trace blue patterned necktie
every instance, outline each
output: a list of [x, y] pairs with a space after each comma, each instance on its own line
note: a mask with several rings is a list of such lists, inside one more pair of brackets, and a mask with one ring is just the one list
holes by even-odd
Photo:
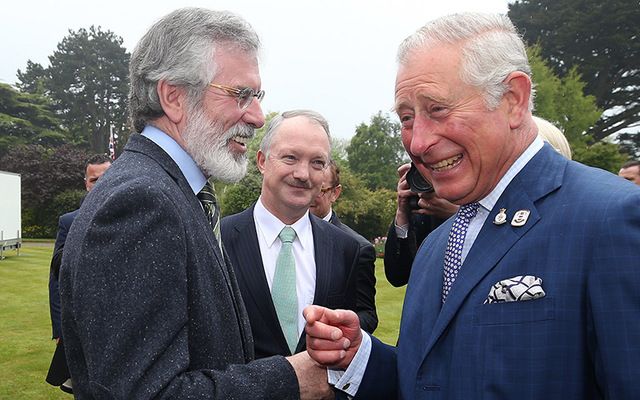
[[220, 249], [222, 250], [222, 243], [220, 229], [220, 212], [213, 185], [210, 181], [207, 181], [204, 187], [197, 195], [197, 196], [201, 203], [205, 212], [207, 219], [212, 228]]
[[276, 261], [276, 268], [273, 281], [271, 294], [281, 328], [285, 337], [292, 355], [295, 351], [298, 340], [298, 306], [296, 288], [296, 279], [295, 262], [293, 252], [293, 242], [296, 236], [295, 230], [289, 226], [285, 226], [282, 230], [279, 235], [282, 245]]
[[457, 213], [449, 234], [444, 260], [443, 284], [442, 293], [442, 303], [444, 303], [449, 292], [457, 276], [462, 264], [462, 251], [467, 231], [470, 221], [478, 213], [479, 204], [477, 202], [461, 206]]

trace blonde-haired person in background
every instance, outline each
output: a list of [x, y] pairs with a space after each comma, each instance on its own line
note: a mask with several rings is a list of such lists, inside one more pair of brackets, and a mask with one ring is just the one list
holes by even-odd
[[538, 129], [538, 134], [544, 141], [549, 143], [553, 148], [568, 159], [572, 159], [571, 149], [568, 141], [562, 131], [550, 122], [542, 118], [533, 115], [533, 119]]

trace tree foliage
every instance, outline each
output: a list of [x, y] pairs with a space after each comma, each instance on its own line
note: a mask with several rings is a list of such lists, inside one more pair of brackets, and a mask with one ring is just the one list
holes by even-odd
[[23, 225], [45, 227], [41, 234], [50, 237], [54, 235], [57, 224], [58, 210], [53, 207], [61, 202], [54, 201], [59, 194], [68, 190], [84, 191], [84, 174], [83, 167], [90, 154], [87, 151], [68, 144], [48, 149], [41, 145], [30, 144], [15, 147], [7, 154], [0, 159], [0, 170], [12, 172], [21, 174], [21, 197], [23, 213]]
[[366, 187], [372, 190], [383, 188], [395, 190], [397, 182], [397, 167], [403, 162], [404, 150], [400, 137], [400, 124], [391, 120], [389, 116], [379, 112], [372, 117], [369, 125], [362, 123], [356, 129], [356, 133], [346, 150], [348, 157], [348, 164], [351, 171], [359, 176], [365, 183]]
[[368, 188], [365, 181], [351, 171], [347, 164], [339, 163], [341, 171], [340, 176], [342, 188], [342, 194], [335, 204], [334, 208], [341, 221], [369, 240], [379, 236], [385, 236], [390, 222], [394, 217], [396, 209], [396, 195], [394, 191], [384, 188], [373, 191]]
[[588, 132], [589, 129], [598, 119], [602, 111], [597, 107], [594, 96], [584, 94], [585, 84], [574, 66], [563, 78], [559, 78], [542, 58], [540, 46], [535, 46], [528, 49], [533, 78], [536, 90], [535, 105], [535, 114], [549, 121], [562, 130], [570, 144], [574, 159], [585, 164], [605, 169], [616, 173], [625, 158], [620, 154], [618, 145], [606, 142], [600, 142], [594, 145], [594, 140]]
[[50, 66], [45, 68], [28, 60], [26, 72], [18, 71], [19, 88], [30, 93], [44, 93], [52, 99], [60, 116], [74, 143], [87, 145], [95, 152], [101, 153], [107, 150], [110, 126], [114, 126], [116, 132], [124, 140], [127, 136], [126, 105], [128, 89], [128, 67], [130, 55], [122, 45], [123, 39], [110, 31], [104, 31], [99, 27], [92, 26], [88, 29], [70, 30], [68, 35], [57, 45], [57, 49], [49, 58]]
[[509, 6], [509, 16], [530, 45], [540, 43], [543, 58], [548, 60], [556, 74], [562, 78], [578, 71], [585, 81], [585, 93], [595, 96], [597, 105], [603, 110], [607, 110], [590, 130], [592, 137], [597, 141], [626, 128], [637, 128], [640, 121], [640, 23], [640, 6], [636, 0], [612, 0], [605, 2], [593, 0], [517, 0]]
[[38, 144], [49, 146], [60, 144], [66, 140], [65, 133], [60, 129], [61, 122], [53, 112], [52, 105], [45, 96], [36, 94], [22, 93], [7, 84], [0, 84], [0, 157], [7, 153], [11, 147], [24, 144]]

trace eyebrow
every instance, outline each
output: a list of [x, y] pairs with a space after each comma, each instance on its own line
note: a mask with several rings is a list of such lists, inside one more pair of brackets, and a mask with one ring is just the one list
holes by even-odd
[[[432, 102], [450, 106], [450, 101], [448, 101], [444, 98], [440, 97], [436, 97], [432, 95], [418, 94], [415, 96], [421, 101], [425, 101]], [[394, 107], [395, 111], [398, 112], [398, 110], [404, 107], [408, 108], [412, 108], [409, 101], [403, 99], [396, 103]]]

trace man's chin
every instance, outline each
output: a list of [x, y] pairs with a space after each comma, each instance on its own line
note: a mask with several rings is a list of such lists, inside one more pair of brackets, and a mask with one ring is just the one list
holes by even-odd
[[228, 165], [224, 167], [220, 167], [219, 165], [214, 165], [207, 168], [206, 169], [211, 178], [215, 180], [221, 181], [229, 183], [236, 183], [246, 176], [247, 170], [247, 161], [243, 162], [237, 162], [232, 165]]

